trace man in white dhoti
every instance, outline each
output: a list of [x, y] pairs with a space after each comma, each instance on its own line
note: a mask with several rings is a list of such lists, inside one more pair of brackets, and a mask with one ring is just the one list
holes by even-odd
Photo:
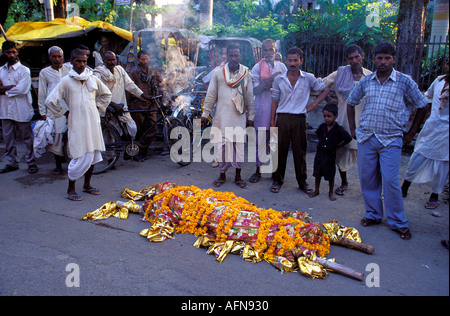
[[[104, 54], [103, 60], [104, 64], [95, 68], [94, 73], [108, 88], [112, 94], [110, 105], [117, 113], [120, 121], [126, 124], [128, 133], [134, 138], [137, 133], [137, 127], [129, 112], [123, 112], [128, 111], [127, 100], [125, 92], [126, 91], [139, 98], [143, 95], [143, 91], [139, 89], [123, 68], [117, 65], [117, 59], [115, 53], [109, 51]], [[104, 116], [105, 112], [101, 110], [100, 115]], [[118, 131], [122, 131], [119, 127]]]
[[226, 180], [226, 171], [232, 166], [236, 169], [236, 173], [234, 181], [239, 187], [245, 188], [249, 185], [241, 178], [241, 170], [244, 160], [244, 143], [246, 126], [253, 126], [254, 116], [254, 107], [253, 90], [251, 76], [248, 68], [240, 64], [241, 54], [239, 46], [233, 45], [227, 46], [227, 58], [228, 62], [225, 66], [215, 70], [211, 79], [205, 100], [204, 107], [201, 119], [202, 124], [206, 123], [207, 119], [216, 103], [216, 106], [211, 134], [213, 138], [210, 142], [220, 142], [218, 147], [222, 154], [219, 164], [220, 174], [219, 178], [213, 182], [214, 187], [218, 187], [224, 184]]
[[[348, 65], [340, 67], [334, 72], [329, 75], [323, 80], [329, 88], [333, 88], [338, 99], [338, 115], [336, 122], [343, 127], [348, 132], [350, 132], [347, 114], [347, 99], [356, 84], [364, 77], [372, 73], [370, 70], [362, 67], [362, 63], [364, 59], [364, 54], [362, 50], [359, 46], [353, 44], [346, 47], [344, 55]], [[348, 188], [347, 171], [357, 163], [357, 142], [354, 138], [350, 143], [338, 150], [336, 154], [336, 161], [341, 179], [341, 185], [334, 190], [337, 195], [345, 195]], [[355, 121], [356, 127], [359, 127], [359, 120], [364, 102], [364, 98], [355, 108]]]
[[[87, 59], [85, 52], [79, 49], [75, 49], [71, 55], [71, 61], [73, 68], [69, 73], [50, 94], [45, 101], [46, 105], [56, 118], [66, 115], [68, 122], [68, 144], [69, 154], [72, 159], [69, 164], [68, 169], [69, 184], [67, 190], [66, 198], [73, 201], [79, 201], [83, 199], [75, 190], [75, 182], [85, 174], [83, 191], [92, 194], [97, 195], [101, 192], [96, 188], [92, 187], [90, 183], [94, 164], [102, 161], [101, 151], [105, 151], [105, 149], [100, 122], [100, 117], [98, 108], [104, 111], [109, 104], [111, 99], [111, 92], [90, 70], [86, 69]], [[61, 105], [62, 100], [66, 102], [67, 108]]]
[[271, 113], [272, 102], [270, 89], [272, 88], [273, 81], [275, 77], [287, 71], [286, 67], [282, 62], [275, 61], [276, 47], [275, 41], [271, 39], [265, 39], [262, 44], [262, 51], [264, 58], [253, 67], [251, 74], [253, 85], [253, 90], [255, 97], [255, 119], [254, 123], [256, 131], [257, 148], [256, 149], [256, 170], [249, 180], [251, 183], [255, 183], [259, 181], [261, 177], [260, 167], [268, 158], [267, 152], [268, 150]]
[[[438, 77], [432, 84], [425, 94], [431, 101], [431, 112], [416, 140], [414, 151], [410, 159], [402, 186], [403, 197], [406, 197], [411, 182], [418, 183], [426, 183], [431, 182], [432, 186], [432, 192], [424, 207], [428, 209], [436, 209], [440, 204], [438, 198], [448, 180], [449, 170], [449, 64], [447, 58], [444, 67], [446, 74]], [[414, 136], [424, 117], [412, 126], [410, 134]]]
[[[53, 174], [58, 175], [63, 172], [62, 163], [64, 159], [63, 144], [63, 135], [67, 130], [66, 117], [62, 116], [58, 118], [55, 118], [52, 112], [48, 110], [45, 104], [45, 100], [50, 93], [57, 85], [61, 80], [64, 77], [69, 73], [73, 66], [64, 64], [64, 54], [62, 49], [57, 46], [53, 46], [48, 50], [48, 54], [51, 65], [41, 70], [39, 74], [39, 90], [38, 102], [39, 112], [44, 121], [50, 119], [54, 121], [55, 134], [53, 140], [53, 144], [47, 145], [47, 150], [53, 153], [55, 158], [56, 167], [53, 171]], [[67, 105], [62, 100], [62, 106], [67, 107]]]

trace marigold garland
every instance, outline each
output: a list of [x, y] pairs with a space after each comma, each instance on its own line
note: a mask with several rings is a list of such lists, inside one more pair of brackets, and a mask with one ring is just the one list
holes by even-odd
[[[241, 211], [253, 212], [258, 214], [260, 220], [257, 237], [253, 247], [255, 251], [263, 251], [265, 258], [275, 255], [281, 255], [297, 247], [301, 247], [312, 251], [316, 251], [318, 256], [323, 257], [329, 253], [330, 243], [328, 236], [322, 231], [314, 231], [318, 241], [304, 240], [301, 236], [309, 233], [308, 229], [313, 225], [292, 217], [285, 218], [281, 213], [271, 209], [262, 209], [231, 192], [220, 192], [209, 189], [203, 190], [193, 186], [178, 186], [169, 189], [153, 197], [153, 203], [147, 203], [145, 210], [145, 218], [150, 222], [160, 214], [171, 211], [169, 204], [176, 198], [182, 207], [182, 211], [174, 228], [176, 232], [193, 234], [199, 236], [209, 233], [214, 233], [217, 242], [224, 242], [229, 238], [229, 234]], [[214, 210], [215, 216], [220, 216], [215, 232], [210, 230], [207, 224]]]

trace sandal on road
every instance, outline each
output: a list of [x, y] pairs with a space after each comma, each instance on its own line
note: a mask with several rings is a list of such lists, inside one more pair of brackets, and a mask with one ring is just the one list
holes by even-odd
[[412, 236], [410, 231], [409, 228], [400, 228], [396, 229], [393, 229], [393, 231], [398, 233], [402, 239], [407, 240], [411, 239]]
[[380, 224], [381, 221], [379, 221], [367, 218], [363, 218], [361, 221], [361, 224], [365, 227], [367, 227], [373, 225]]
[[64, 197], [67, 199], [71, 201], [82, 201], [83, 199], [83, 197], [78, 194], [68, 195], [68, 194]]
[[20, 167], [9, 166], [11, 165], [7, 165], [2, 169], [0, 169], [0, 174], [2, 174], [18, 170], [19, 168]]
[[425, 208], [428, 209], [436, 209], [440, 204], [440, 202], [438, 201], [431, 202], [433, 201], [431, 201], [427, 201], [425, 205]]
[[249, 180], [249, 182], [254, 183], [258, 183], [256, 182], [260, 181], [261, 177], [261, 173], [255, 173], [252, 175], [251, 176]]
[[29, 165], [28, 168], [28, 173], [30, 174], [34, 174], [38, 172], [38, 168], [36, 164], [32, 164], [34, 165]]
[[281, 184], [277, 183], [273, 183], [270, 189], [271, 192], [274, 193], [279, 193], [281, 186]]
[[237, 185], [241, 188], [244, 189], [248, 187], [248, 186], [247, 182], [242, 179], [236, 181], [234, 181], [236, 185]]
[[309, 194], [313, 192], [314, 191], [310, 188], [309, 187], [308, 183], [304, 182], [306, 183], [304, 183], [300, 185], [299, 186], [300, 190], [306, 193], [307, 194]]
[[220, 178], [218, 179], [213, 182], [213, 186], [215, 187], [219, 187], [223, 185], [226, 181], [227, 180], [223, 179]]
[[82, 190], [83, 192], [88, 193], [94, 195], [99, 195], [102, 193], [96, 188], [91, 188], [89, 189], [84, 189]]
[[343, 187], [337, 187], [335, 191], [335, 194], [342, 196], [345, 195], [345, 194], [347, 190], [347, 188]]

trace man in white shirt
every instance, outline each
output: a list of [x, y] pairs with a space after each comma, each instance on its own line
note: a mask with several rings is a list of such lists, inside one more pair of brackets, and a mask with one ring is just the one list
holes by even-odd
[[2, 51], [8, 61], [4, 66], [0, 68], [0, 118], [2, 121], [2, 127], [6, 150], [5, 155], [7, 162], [6, 166], [2, 169], [0, 169], [0, 173], [5, 173], [17, 170], [19, 169], [19, 161], [17, 155], [17, 149], [15, 139], [15, 129], [17, 128], [21, 134], [23, 141], [26, 146], [26, 162], [28, 165], [28, 173], [35, 174], [38, 170], [33, 150], [33, 136], [30, 122], [34, 114], [30, 90], [31, 86], [31, 78], [29, 69], [21, 64], [18, 58], [18, 50], [16, 42], [6, 41], [2, 45]]
[[[62, 173], [62, 162], [64, 158], [63, 145], [63, 137], [64, 133], [67, 129], [67, 121], [65, 116], [56, 119], [51, 111], [49, 111], [45, 105], [45, 99], [61, 80], [64, 77], [69, 73], [72, 68], [71, 65], [64, 64], [64, 54], [61, 48], [57, 46], [53, 46], [48, 50], [48, 54], [51, 65], [41, 70], [39, 74], [39, 90], [38, 103], [40, 115], [42, 116], [43, 120], [47, 120], [48, 117], [54, 121], [55, 133], [53, 144], [48, 145], [46, 149], [54, 154], [56, 164], [56, 168], [53, 170], [53, 174], [58, 175]], [[67, 106], [63, 102], [63, 106]]]
[[[278, 127], [278, 168], [272, 175], [273, 183], [270, 189], [271, 193], [278, 193], [284, 181], [284, 177], [286, 168], [287, 157], [291, 143], [294, 161], [296, 179], [300, 189], [308, 194], [312, 192], [306, 181], [307, 177], [306, 168], [306, 148], [307, 144], [306, 121], [306, 113], [311, 111], [318, 104], [325, 99], [329, 91], [322, 79], [316, 77], [312, 74], [301, 71], [300, 67], [304, 60], [302, 51], [298, 48], [290, 48], [286, 55], [286, 63], [288, 67], [288, 71], [275, 78], [271, 91], [272, 95], [272, 110], [270, 127]], [[307, 105], [310, 95], [311, 90], [316, 91], [322, 91], [315, 101]]]
[[[139, 89], [123, 68], [117, 65], [117, 59], [115, 53], [109, 51], [104, 54], [103, 60], [104, 64], [98, 67], [94, 70], [94, 74], [108, 87], [112, 94], [110, 106], [118, 113], [120, 121], [126, 124], [128, 132], [134, 139], [137, 133], [137, 127], [129, 112], [123, 112], [128, 110], [127, 101], [125, 91], [127, 91], [138, 98], [143, 95], [143, 91]], [[104, 113], [99, 113], [103, 116], [104, 116]]]

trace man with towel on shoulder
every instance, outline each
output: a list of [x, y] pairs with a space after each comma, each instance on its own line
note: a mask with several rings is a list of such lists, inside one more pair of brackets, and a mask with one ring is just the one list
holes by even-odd
[[234, 181], [240, 188], [247, 188], [248, 184], [241, 178], [241, 170], [244, 160], [244, 150], [245, 132], [246, 126], [253, 126], [254, 116], [253, 86], [249, 69], [240, 63], [241, 59], [241, 52], [239, 46], [232, 44], [227, 47], [227, 63], [222, 67], [215, 70], [212, 76], [204, 103], [204, 107], [201, 119], [202, 124], [205, 124], [207, 119], [215, 104], [216, 108], [211, 133], [212, 137], [211, 142], [219, 142], [219, 163], [220, 175], [218, 179], [213, 182], [214, 187], [219, 187], [226, 182], [226, 171], [232, 166], [236, 169], [236, 173]]
[[[347, 99], [356, 84], [364, 77], [372, 73], [370, 70], [362, 67], [362, 63], [364, 59], [364, 54], [362, 49], [354, 43], [345, 48], [344, 54], [348, 65], [339, 67], [338, 70], [332, 73], [325, 78], [323, 80], [328, 87], [334, 89], [338, 100], [338, 116], [336, 122], [344, 128], [348, 132], [350, 132], [347, 115]], [[357, 163], [357, 140], [352, 140], [349, 144], [339, 149], [336, 154], [336, 161], [341, 179], [341, 185], [334, 191], [338, 195], [345, 195], [348, 188], [347, 171]], [[355, 122], [357, 128], [359, 125], [359, 118], [363, 107], [364, 99], [355, 107]]]
[[[84, 175], [85, 176], [83, 188], [83, 192], [95, 195], [101, 194], [97, 188], [91, 186], [90, 182], [94, 165], [102, 160], [101, 152], [106, 150], [101, 130], [99, 110], [104, 111], [111, 101], [111, 92], [90, 70], [86, 69], [87, 61], [87, 57], [84, 51], [76, 48], [71, 54], [71, 61], [73, 68], [52, 91], [45, 101], [46, 105], [56, 118], [65, 115], [68, 121], [68, 142], [69, 154], [72, 159], [69, 164], [68, 171], [69, 183], [66, 198], [72, 201], [81, 201], [83, 198], [75, 191], [75, 182]], [[67, 105], [67, 109], [60, 104], [63, 99]]]

